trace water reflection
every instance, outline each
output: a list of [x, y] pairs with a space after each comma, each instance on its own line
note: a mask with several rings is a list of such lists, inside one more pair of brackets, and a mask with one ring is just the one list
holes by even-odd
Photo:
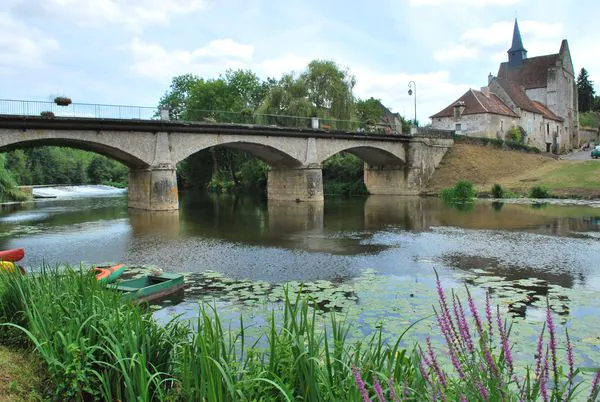
[[180, 221], [179, 211], [149, 211], [131, 210], [129, 213], [129, 220], [134, 236], [160, 236], [166, 238], [175, 239], [180, 237]]

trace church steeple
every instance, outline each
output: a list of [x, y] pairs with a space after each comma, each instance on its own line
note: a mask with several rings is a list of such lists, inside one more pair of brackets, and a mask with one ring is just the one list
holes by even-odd
[[527, 52], [524, 47], [522, 41], [520, 31], [518, 25], [516, 17], [514, 26], [512, 44], [511, 48], [507, 51], [509, 58], [509, 65], [517, 66], [523, 64], [523, 62], [527, 57]]

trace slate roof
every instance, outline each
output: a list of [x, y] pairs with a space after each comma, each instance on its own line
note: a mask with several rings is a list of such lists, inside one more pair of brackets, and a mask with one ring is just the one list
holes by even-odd
[[513, 34], [512, 45], [510, 49], [509, 48], [508, 53], [522, 51], [526, 51], [523, 45], [521, 36], [516, 17], [515, 19]]
[[560, 54], [553, 54], [524, 59], [523, 64], [515, 66], [509, 64], [509, 62], [505, 62], [501, 63], [498, 72], [497, 77], [509, 80], [518, 83], [526, 89], [542, 88], [547, 86], [547, 81], [548, 69], [556, 65], [556, 61], [560, 59]]
[[564, 119], [554, 114], [548, 107], [541, 103], [536, 101], [532, 101], [538, 110], [538, 113], [540, 113], [545, 117], [549, 119], [561, 122], [565, 120]]
[[454, 117], [454, 105], [462, 101], [465, 108], [462, 115], [484, 114], [486, 113], [502, 115], [512, 117], [519, 117], [496, 95], [492, 93], [488, 96], [482, 92], [477, 90], [470, 89], [453, 103], [439, 112], [429, 118]]
[[500, 78], [496, 78], [497, 81], [507, 94], [518, 107], [524, 110], [534, 113], [541, 114], [546, 118], [558, 121], [564, 121], [560, 117], [556, 116], [551, 110], [541, 103], [531, 100], [526, 94], [524, 88], [515, 82]]

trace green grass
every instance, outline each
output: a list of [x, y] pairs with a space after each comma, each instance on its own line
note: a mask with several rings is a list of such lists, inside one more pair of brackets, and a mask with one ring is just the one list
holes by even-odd
[[600, 124], [600, 114], [596, 112], [587, 112], [583, 113], [579, 113], [579, 124], [583, 127], [588, 127], [597, 128]]
[[41, 399], [41, 389], [43, 380], [40, 365], [37, 359], [28, 352], [23, 350], [12, 350], [0, 345], [0, 402], [9, 401], [13, 402], [24, 401], [33, 401]]
[[566, 189], [570, 188], [591, 189], [600, 189], [600, 164], [596, 161], [587, 161], [585, 162], [566, 164], [562, 164], [557, 168], [550, 171], [542, 177], [539, 183], [547, 186], [553, 189]]

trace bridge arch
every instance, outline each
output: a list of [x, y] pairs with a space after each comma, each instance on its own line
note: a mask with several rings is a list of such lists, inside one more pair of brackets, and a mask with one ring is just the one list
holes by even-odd
[[19, 135], [4, 135], [0, 129], [0, 152], [5, 152], [18, 149], [30, 148], [44, 146], [58, 146], [78, 149], [93, 152], [102, 155], [120, 162], [131, 169], [141, 169], [148, 168], [151, 164], [144, 160], [144, 156], [132, 149], [109, 139], [104, 134], [89, 134], [87, 139], [81, 139], [82, 135], [75, 136], [65, 132], [61, 132], [54, 136], [40, 135], [33, 130], [27, 130], [19, 133]]
[[[271, 167], [276, 168], [295, 168], [303, 165], [302, 156], [298, 154], [298, 150], [291, 147], [286, 147], [281, 144], [275, 144], [267, 138], [246, 138], [242, 140], [234, 138], [223, 138], [215, 136], [206, 136], [199, 142], [190, 147], [175, 146], [172, 156], [175, 163], [178, 163], [192, 155], [214, 147], [220, 147], [241, 150], [261, 160]], [[178, 138], [171, 136], [171, 144], [178, 142]], [[307, 139], [301, 139], [305, 145]], [[304, 144], [302, 148], [307, 148]]]
[[329, 158], [341, 152], [345, 152], [350, 153], [358, 157], [371, 166], [398, 166], [406, 164], [406, 152], [404, 146], [400, 143], [386, 144], [385, 148], [375, 145], [367, 145], [363, 144], [357, 145], [347, 143], [332, 146], [328, 144], [328, 146], [321, 147], [322, 151], [318, 153], [318, 163], [322, 165]]

